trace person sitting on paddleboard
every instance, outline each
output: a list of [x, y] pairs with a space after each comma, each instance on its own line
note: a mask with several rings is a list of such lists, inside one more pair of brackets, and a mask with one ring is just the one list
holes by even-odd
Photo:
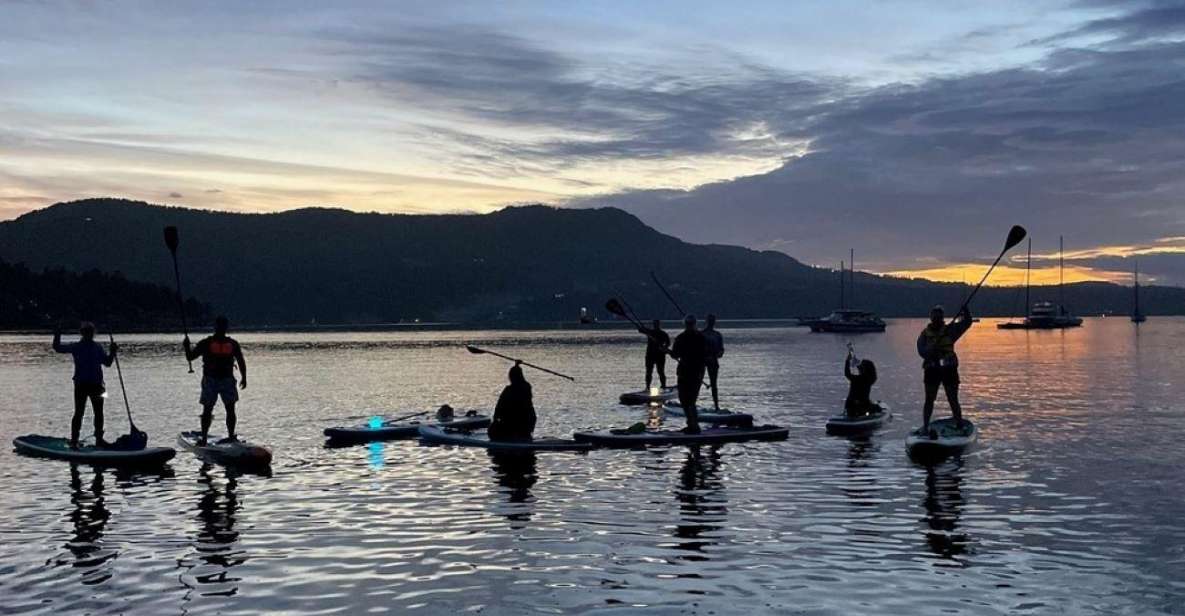
[[646, 377], [646, 391], [650, 390], [652, 382], [653, 372], [657, 369], [661, 388], [667, 389], [667, 380], [665, 372], [666, 355], [671, 344], [669, 335], [662, 329], [660, 320], [654, 319], [651, 328], [639, 327], [638, 331], [647, 336], [648, 340], [645, 355]]
[[958, 358], [954, 349], [955, 344], [968, 330], [973, 322], [969, 309], [964, 307], [956, 319], [949, 324], [945, 323], [945, 315], [943, 307], [939, 305], [931, 310], [929, 323], [917, 339], [917, 352], [923, 359], [925, 397], [922, 432], [928, 431], [934, 405], [940, 386], [944, 389], [955, 420], [961, 426], [963, 422], [958, 396], [959, 383]]
[[706, 368], [709, 379], [709, 385], [713, 399], [714, 409], [720, 411], [718, 392], [718, 385], [719, 359], [724, 355], [724, 345], [722, 335], [715, 328], [717, 317], [713, 314], [707, 314], [705, 327], [702, 331], [707, 347]]
[[687, 424], [685, 431], [690, 434], [699, 434], [700, 429], [696, 404], [705, 373], [708, 350], [703, 333], [696, 329], [696, 317], [690, 314], [684, 317], [684, 331], [677, 336], [669, 354], [678, 361], [677, 378], [678, 398], [686, 416]]
[[[239, 398], [236, 386], [247, 389], [247, 380], [245, 360], [239, 343], [227, 335], [229, 323], [225, 316], [218, 316], [215, 321], [215, 331], [213, 335], [199, 341], [195, 347], [187, 335], [182, 343], [188, 361], [201, 357], [203, 364], [203, 374], [199, 401], [202, 407], [201, 424], [201, 436], [197, 445], [206, 445], [214, 407], [218, 398], [222, 399], [226, 414], [227, 441], [237, 440], [235, 407]], [[242, 382], [235, 383], [234, 369], [236, 362]]]
[[94, 432], [97, 448], [108, 445], [104, 439], [104, 406], [105, 390], [102, 366], [111, 367], [118, 351], [118, 345], [112, 342], [109, 352], [105, 352], [100, 344], [94, 341], [95, 327], [91, 322], [83, 322], [80, 327], [80, 340], [75, 343], [62, 344], [60, 329], [55, 329], [53, 339], [52, 347], [55, 352], [72, 354], [74, 365], [74, 412], [71, 423], [71, 434], [69, 444], [70, 449], [78, 449], [78, 443], [86, 402], [90, 400], [94, 416]]
[[[848, 395], [845, 402], [845, 409], [848, 417], [859, 417], [873, 413], [881, 408], [871, 400], [871, 390], [877, 379], [876, 367], [872, 361], [867, 359], [856, 362], [853, 354], [850, 349], [844, 364], [844, 374], [850, 384]], [[853, 372], [853, 365], [857, 367]]]
[[532, 439], [536, 421], [536, 414], [533, 404], [532, 387], [526, 379], [521, 367], [517, 361], [508, 374], [509, 383], [503, 390], [499, 397], [488, 433], [490, 440], [507, 441], [528, 441]]

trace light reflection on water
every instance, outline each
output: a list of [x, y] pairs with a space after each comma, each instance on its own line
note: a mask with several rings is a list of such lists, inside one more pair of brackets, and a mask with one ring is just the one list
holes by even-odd
[[[1122, 319], [1101, 319], [1072, 332], [997, 331], [986, 319], [961, 344], [965, 406], [981, 429], [982, 446], [963, 458], [924, 468], [905, 459], [902, 438], [918, 420], [922, 384], [912, 344], [921, 322], [893, 322], [885, 335], [855, 337], [858, 353], [877, 361], [881, 380], [874, 395], [893, 405], [895, 420], [870, 439], [825, 437], [822, 423], [842, 406], [845, 339], [780, 328], [724, 330], [728, 352], [722, 371], [722, 404], [794, 428], [786, 443], [512, 456], [400, 442], [325, 450], [320, 432], [325, 425], [365, 421], [376, 408], [390, 416], [450, 405], [489, 411], [505, 379], [507, 364], [464, 352], [465, 341], [501, 350], [578, 377], [576, 384], [532, 373], [541, 435], [561, 436], [583, 428], [672, 421], [656, 409], [618, 407], [617, 394], [642, 386], [641, 340], [627, 332], [428, 332], [241, 335], [253, 378], [240, 406], [240, 430], [277, 451], [273, 477], [236, 474], [180, 453], [165, 472], [146, 475], [101, 471], [1, 452], [0, 555], [0, 613], [227, 613], [369, 610], [514, 614], [530, 611], [631, 613], [643, 605], [655, 613], [1180, 613], [1185, 591], [1185, 516], [1177, 477], [1185, 459], [1181, 375], [1185, 319], [1152, 319], [1138, 330]], [[0, 431], [7, 438], [27, 432], [60, 433], [69, 428], [69, 365], [41, 339], [0, 335], [0, 389], [6, 393]], [[121, 358], [138, 425], [159, 445], [197, 423], [197, 384], [164, 336], [132, 336]], [[124, 425], [114, 400], [109, 432]]]

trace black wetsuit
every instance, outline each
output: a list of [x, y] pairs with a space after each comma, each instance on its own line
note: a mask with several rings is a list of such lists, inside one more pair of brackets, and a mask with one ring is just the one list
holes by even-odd
[[516, 377], [512, 368], [511, 383], [504, 388], [498, 400], [488, 434], [491, 440], [514, 441], [531, 440], [536, 422], [536, 414], [533, 404], [533, 395], [531, 386], [522, 375], [520, 368]]
[[877, 378], [875, 371], [865, 374], [861, 371], [857, 372], [852, 372], [850, 362], [845, 361], [844, 368], [845, 377], [850, 381], [849, 393], [845, 402], [845, 408], [849, 416], [858, 416], [868, 414], [879, 409], [871, 400], [871, 389]]
[[650, 389], [652, 382], [654, 369], [657, 369], [661, 387], [665, 389], [667, 385], [665, 366], [667, 353], [670, 347], [670, 337], [662, 328], [654, 329], [641, 327], [638, 331], [646, 335], [648, 339], [645, 356], [646, 376], [646, 390]]
[[677, 376], [678, 397], [687, 419], [688, 430], [695, 431], [699, 429], [697, 409], [696, 405], [704, 377], [708, 352], [706, 341], [702, 333], [694, 329], [687, 329], [677, 336], [671, 349], [671, 356], [679, 361]]

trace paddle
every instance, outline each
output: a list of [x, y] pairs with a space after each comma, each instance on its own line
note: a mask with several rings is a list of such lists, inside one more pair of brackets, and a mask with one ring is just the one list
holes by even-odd
[[[635, 317], [628, 315], [622, 305], [623, 300], [620, 301], [616, 298], [610, 298], [606, 303], [605, 307], [609, 312], [627, 319], [641, 330], [647, 330]], [[655, 338], [649, 334], [646, 334], [648, 338], [653, 339]], [[707, 382], [703, 382], [705, 386], [708, 386]], [[679, 361], [676, 357], [675, 362]]]
[[522, 361], [522, 360], [504, 355], [496, 352], [483, 349], [470, 345], [465, 345], [466, 349], [471, 353], [476, 354], [490, 354], [528, 367], [573, 381], [576, 381], [573, 377]]
[[384, 421], [383, 420], [382, 425], [388, 425], [409, 419], [429, 414], [434, 411], [424, 411], [422, 412], [415, 413]]
[[[144, 449], [147, 444], [147, 434], [139, 430], [134, 423], [130, 409], [130, 403], [126, 391], [125, 385], [119, 360], [118, 353], [116, 353], [114, 359], [121, 390], [130, 426], [130, 434], [126, 437], [120, 437], [116, 442], [117, 446], [125, 444], [129, 449]], [[113, 333], [109, 331], [109, 340], [111, 345], [115, 345]]]
[[[174, 267], [177, 299], [183, 328], [183, 332], [186, 338], [188, 338], [188, 333], [187, 322], [180, 280], [177, 252], [179, 241], [178, 229], [174, 226], [166, 226], [164, 229], [164, 237], [165, 243], [171, 253]], [[194, 373], [192, 362], [187, 356], [187, 361], [189, 365], [189, 373]]]
[[650, 273], [653, 280], [667, 298], [673, 305], [679, 313], [681, 317], [685, 317], [687, 313], [685, 312], [661, 282], [652, 270]]
[[952, 319], [952, 322], [968, 307], [971, 301], [986, 281], [988, 277], [1000, 261], [1006, 252], [1020, 243], [1026, 237], [1027, 232], [1022, 226], [1014, 225], [1009, 232], [1002, 250], [993, 263], [976, 286], [969, 294], [962, 304], [959, 310]]

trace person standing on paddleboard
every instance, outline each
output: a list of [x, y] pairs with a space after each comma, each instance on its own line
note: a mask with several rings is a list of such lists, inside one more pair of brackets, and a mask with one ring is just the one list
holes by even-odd
[[698, 434], [700, 429], [696, 404], [705, 374], [708, 351], [704, 335], [697, 329], [695, 316], [690, 314], [684, 317], [684, 331], [677, 336], [669, 354], [679, 362], [677, 370], [677, 379], [678, 397], [687, 419], [686, 433]]
[[653, 373], [656, 368], [660, 381], [660, 388], [667, 389], [667, 380], [665, 371], [666, 357], [671, 343], [670, 336], [662, 329], [660, 320], [656, 319], [652, 323], [652, 327], [648, 328], [641, 326], [637, 330], [648, 338], [645, 355], [646, 377], [645, 381], [647, 392], [651, 388]]
[[706, 363], [706, 368], [709, 379], [709, 384], [715, 409], [718, 413], [720, 409], [718, 393], [718, 385], [719, 359], [724, 355], [724, 345], [722, 335], [715, 328], [717, 317], [713, 314], [707, 314], [705, 327], [702, 331], [707, 346]]
[[60, 329], [55, 329], [52, 346], [54, 352], [72, 355], [74, 364], [74, 413], [71, 423], [70, 449], [77, 449], [81, 426], [87, 400], [90, 400], [94, 416], [94, 432], [97, 448], [108, 445], [104, 439], [104, 407], [105, 389], [102, 366], [110, 367], [114, 362], [119, 346], [112, 342], [109, 352], [105, 352], [100, 344], [94, 341], [95, 325], [89, 322], [83, 322], [80, 327], [80, 340], [75, 343], [62, 344]]
[[526, 379], [521, 367], [517, 361], [510, 369], [508, 375], [509, 383], [504, 389], [499, 397], [491, 424], [487, 432], [491, 440], [504, 441], [531, 441], [537, 418], [533, 403], [533, 394], [531, 385]]
[[954, 350], [955, 344], [969, 329], [973, 322], [969, 309], [964, 307], [956, 319], [947, 325], [943, 307], [939, 305], [931, 309], [930, 322], [917, 338], [917, 350], [923, 361], [925, 396], [923, 411], [923, 433], [928, 430], [938, 392], [940, 386], [944, 389], [955, 420], [961, 426], [963, 421], [958, 396], [959, 383], [958, 358]]
[[[245, 360], [239, 343], [227, 335], [229, 323], [225, 316], [218, 316], [215, 321], [215, 333], [192, 346], [188, 336], [184, 337], [183, 346], [187, 360], [192, 361], [200, 357], [203, 363], [203, 374], [199, 401], [202, 407], [200, 446], [206, 446], [214, 408], [218, 398], [222, 399], [226, 414], [227, 440], [232, 441], [237, 440], [235, 407], [239, 397], [237, 387], [247, 389], [247, 380]], [[236, 384], [234, 369], [236, 362], [242, 380]]]

